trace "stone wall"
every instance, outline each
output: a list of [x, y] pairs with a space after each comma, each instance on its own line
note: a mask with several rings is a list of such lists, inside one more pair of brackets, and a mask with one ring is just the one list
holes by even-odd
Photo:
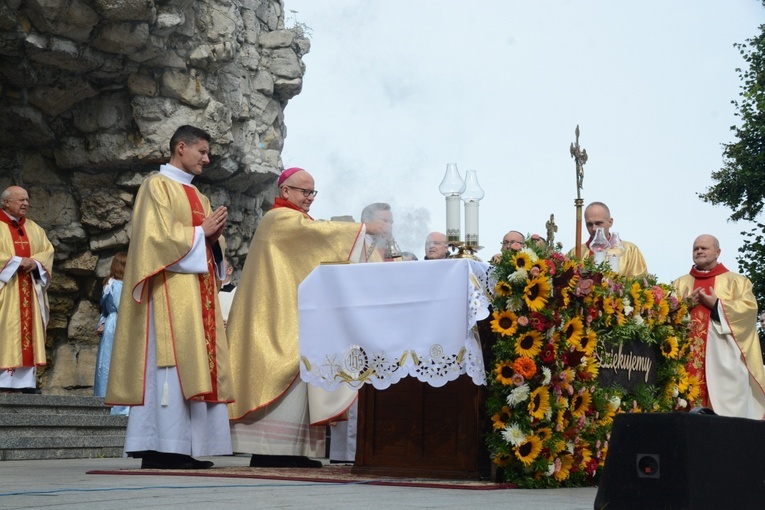
[[56, 250], [50, 293], [51, 319], [48, 330], [48, 367], [39, 374], [45, 393], [91, 393], [99, 337], [96, 333], [101, 286], [115, 252], [126, 250], [130, 237], [131, 205], [140, 182], [169, 157], [168, 139], [180, 124], [194, 124], [213, 134], [212, 162], [195, 182], [215, 206], [228, 205], [230, 222], [225, 232], [229, 251], [237, 264], [243, 263], [254, 229], [273, 198], [275, 179], [282, 167], [280, 156], [285, 135], [284, 110], [289, 100], [301, 91], [304, 68], [302, 56], [309, 51], [310, 43], [299, 27], [285, 28], [282, 0], [0, 0], [0, 189], [16, 184], [28, 189], [31, 201], [29, 217], [45, 227]]

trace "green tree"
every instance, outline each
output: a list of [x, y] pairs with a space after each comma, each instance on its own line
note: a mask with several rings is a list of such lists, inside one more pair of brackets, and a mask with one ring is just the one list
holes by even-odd
[[737, 140], [732, 143], [723, 145], [724, 167], [720, 170], [712, 173], [712, 179], [717, 182], [699, 196], [704, 201], [729, 207], [733, 212], [729, 218], [734, 221], [743, 220], [756, 223], [750, 231], [741, 233], [744, 237], [744, 243], [739, 249], [739, 270], [753, 281], [755, 295], [761, 307], [765, 305], [765, 225], [755, 221], [765, 205], [765, 25], [759, 25], [760, 33], [756, 37], [735, 45], [748, 65], [746, 69], [736, 69], [742, 82], [739, 100], [731, 101], [737, 109], [736, 115], [740, 120], [740, 125], [731, 127]]

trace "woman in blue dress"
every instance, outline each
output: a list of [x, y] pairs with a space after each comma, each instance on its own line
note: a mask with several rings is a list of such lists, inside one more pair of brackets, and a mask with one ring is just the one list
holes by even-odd
[[[102, 313], [98, 328], [101, 338], [97, 356], [94, 386], [94, 394], [98, 397], [104, 397], [106, 393], [113, 344], [122, 287], [127, 255], [127, 252], [119, 252], [113, 257], [109, 276], [105, 277], [100, 305]], [[124, 406], [113, 406], [110, 414], [117, 415], [127, 415], [130, 407]]]

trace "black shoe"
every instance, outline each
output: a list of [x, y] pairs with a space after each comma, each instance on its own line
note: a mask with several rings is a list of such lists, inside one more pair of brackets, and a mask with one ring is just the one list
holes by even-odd
[[330, 464], [337, 465], [347, 465], [352, 466], [355, 464], [353, 460], [334, 460], [330, 459]]
[[312, 460], [304, 456], [267, 455], [253, 454], [250, 461], [249, 467], [294, 468], [322, 468], [323, 462], [316, 460]]
[[202, 469], [208, 469], [215, 464], [210, 461], [201, 461], [187, 455], [161, 452], [141, 452], [142, 463], [141, 464], [141, 469], [179, 469], [183, 470]]

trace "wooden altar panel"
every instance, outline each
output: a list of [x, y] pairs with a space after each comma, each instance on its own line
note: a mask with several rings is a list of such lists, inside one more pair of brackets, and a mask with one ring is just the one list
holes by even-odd
[[490, 475], [490, 460], [485, 444], [485, 433], [488, 422], [483, 415], [485, 387], [475, 385], [468, 376], [464, 375], [438, 389], [408, 376], [386, 390], [377, 390], [366, 384], [359, 392], [359, 409], [357, 449], [353, 473], [406, 477], [465, 479], [488, 479]]

